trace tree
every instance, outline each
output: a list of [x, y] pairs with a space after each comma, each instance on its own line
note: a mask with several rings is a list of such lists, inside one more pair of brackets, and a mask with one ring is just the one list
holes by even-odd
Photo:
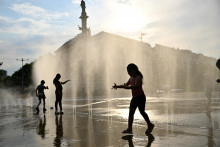
[[[12, 86], [19, 86], [20, 88], [22, 81], [21, 82], [22, 78], [22, 70], [20, 67], [20, 69], [16, 71], [11, 75], [13, 76], [8, 76], [4, 79], [1, 81], [0, 82], [3, 84], [5, 84], [3, 85], [7, 87]], [[23, 66], [24, 78], [24, 83], [25, 87], [26, 87], [30, 86], [33, 82], [32, 77], [32, 72], [33, 62], [29, 64], [28, 63]]]

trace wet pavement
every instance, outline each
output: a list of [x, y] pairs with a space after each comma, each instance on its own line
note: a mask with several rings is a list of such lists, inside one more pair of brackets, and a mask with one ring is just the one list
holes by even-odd
[[219, 127], [220, 117], [220, 98], [216, 97], [212, 98], [211, 108], [207, 110], [206, 102], [206, 98], [200, 95], [195, 94], [189, 95], [178, 94], [174, 96], [147, 97], [146, 110], [151, 120], [156, 125], [151, 135], [146, 136], [144, 132], [147, 128], [145, 121], [137, 110], [134, 117], [135, 118], [133, 126], [133, 135], [129, 134], [123, 134], [120, 132], [127, 128], [128, 107], [129, 107], [130, 98], [87, 98], [64, 98], [63, 102], [64, 114], [62, 115], [54, 115], [54, 109], [50, 109], [53, 104], [53, 99], [46, 98], [47, 111], [44, 115], [41, 104], [40, 109], [40, 113], [36, 115], [35, 107], [37, 104], [37, 99], [33, 97], [25, 98], [19, 98], [7, 100], [1, 98], [0, 111], [0, 146], [37, 146], [79, 146], [83, 147], [88, 146], [100, 147], [105, 146], [135, 146], [168, 147], [184, 147], [189, 146], [195, 147], [210, 146], [208, 147], [220, 146], [220, 131]]

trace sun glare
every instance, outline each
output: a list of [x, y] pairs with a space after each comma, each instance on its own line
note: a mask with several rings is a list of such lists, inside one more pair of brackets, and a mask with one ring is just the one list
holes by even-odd
[[115, 29], [119, 30], [120, 31], [128, 32], [132, 32], [140, 30], [144, 25], [144, 22], [140, 15], [134, 7], [128, 6], [130, 7], [127, 7], [121, 10], [119, 14], [117, 15], [118, 17], [116, 18], [115, 25]]

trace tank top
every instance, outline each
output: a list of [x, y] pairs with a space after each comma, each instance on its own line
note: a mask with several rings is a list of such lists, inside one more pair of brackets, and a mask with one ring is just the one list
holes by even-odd
[[[142, 82], [141, 85], [136, 88], [131, 89], [132, 93], [132, 96], [135, 97], [141, 96], [144, 95], [144, 92], [142, 88]], [[129, 81], [130, 81], [130, 85], [135, 85], [135, 78], [133, 77], [131, 77]]]

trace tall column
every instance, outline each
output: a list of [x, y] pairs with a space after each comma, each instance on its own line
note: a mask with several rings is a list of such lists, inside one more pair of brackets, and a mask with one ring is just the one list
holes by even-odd
[[90, 36], [91, 36], [91, 32], [90, 29], [87, 28], [87, 18], [88, 18], [87, 14], [85, 10], [86, 7], [85, 2], [86, 1], [82, 0], [81, 3], [81, 5], [80, 5], [82, 9], [81, 16], [79, 18], [81, 19], [82, 25], [83, 26], [79, 27], [79, 30], [82, 30], [82, 35], [87, 37]]

